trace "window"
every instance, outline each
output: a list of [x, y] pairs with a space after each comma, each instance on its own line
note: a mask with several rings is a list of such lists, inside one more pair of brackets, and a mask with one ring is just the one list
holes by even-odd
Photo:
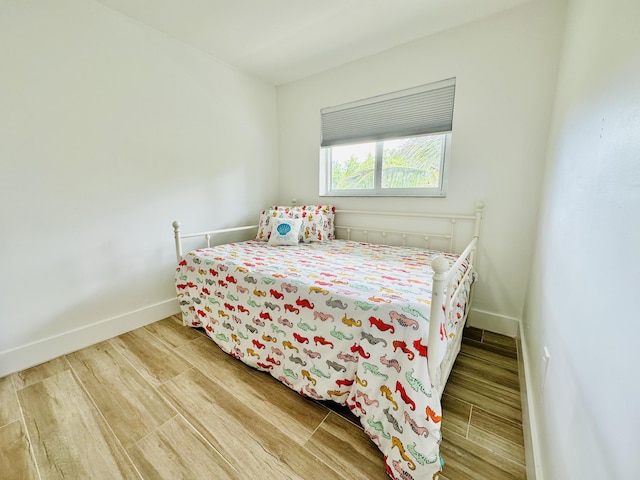
[[342, 145], [323, 149], [321, 162], [324, 166], [324, 196], [387, 195], [444, 196], [445, 179], [444, 174], [445, 161], [448, 154], [450, 134], [432, 135], [392, 139], [349, 145]]
[[320, 195], [327, 196], [444, 196], [446, 191], [446, 170], [450, 148], [455, 86], [455, 78], [336, 107], [321, 110], [322, 134], [320, 158]]

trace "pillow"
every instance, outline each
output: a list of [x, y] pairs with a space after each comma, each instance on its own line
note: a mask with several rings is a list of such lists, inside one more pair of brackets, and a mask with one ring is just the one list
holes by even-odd
[[279, 214], [290, 216], [292, 218], [302, 218], [303, 222], [301, 234], [301, 240], [306, 243], [315, 242], [322, 242], [334, 239], [334, 225], [335, 207], [332, 205], [304, 205], [302, 206], [273, 206], [271, 209]]
[[279, 211], [271, 209], [261, 211], [257, 234], [256, 233], [255, 241], [261, 241], [268, 242], [273, 227], [274, 219], [279, 218], [294, 218], [294, 212], [288, 212], [283, 210]]
[[299, 239], [302, 223], [302, 219], [277, 218], [272, 222], [273, 226], [268, 242], [269, 245], [288, 245], [290, 246], [299, 244]]

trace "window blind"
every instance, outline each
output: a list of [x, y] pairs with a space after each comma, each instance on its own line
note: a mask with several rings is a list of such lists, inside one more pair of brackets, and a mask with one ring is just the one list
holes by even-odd
[[455, 92], [455, 78], [445, 80], [341, 105], [321, 109], [321, 147], [380, 140], [387, 138], [395, 138], [436, 133], [446, 133], [452, 131], [453, 112]]

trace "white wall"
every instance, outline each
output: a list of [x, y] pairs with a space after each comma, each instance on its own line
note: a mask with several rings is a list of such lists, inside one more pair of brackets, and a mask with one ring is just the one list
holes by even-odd
[[[477, 289], [471, 322], [482, 323], [486, 320], [496, 327], [504, 326], [515, 327], [521, 318], [533, 241], [538, 199], [564, 19], [564, 2], [539, 1], [490, 18], [437, 34], [315, 76], [279, 87], [278, 96], [280, 178], [280, 202], [287, 203], [294, 197], [307, 202], [323, 201], [344, 208], [366, 208], [413, 211], [444, 211], [472, 214], [476, 200], [484, 200], [486, 204], [479, 268], [481, 279]], [[318, 197], [320, 108], [439, 80], [457, 77], [451, 165], [446, 199], [392, 198], [371, 198], [359, 199]]]
[[[541, 478], [570, 480], [597, 479], [631, 480], [640, 478], [640, 414], [638, 408], [640, 368], [640, 317], [637, 300], [640, 288], [640, 87], [640, 3], [632, 0], [572, 0], [570, 4], [552, 130], [531, 279], [527, 297], [523, 333], [529, 367], [531, 405], [535, 420]], [[540, 359], [545, 344], [551, 353], [545, 387], [541, 388], [543, 373]]]
[[276, 88], [252, 79], [214, 59], [92, 1], [69, 0], [4, 1], [0, 6], [0, 217], [2, 232], [0, 254], [0, 376], [153, 320], [177, 310], [173, 285], [174, 251], [171, 221], [181, 219], [185, 230], [198, 231], [256, 220], [259, 211], [277, 198]]

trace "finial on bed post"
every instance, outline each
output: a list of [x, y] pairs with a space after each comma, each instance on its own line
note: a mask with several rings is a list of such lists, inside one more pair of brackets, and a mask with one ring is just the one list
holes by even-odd
[[449, 263], [443, 256], [439, 255], [431, 261], [431, 267], [434, 272], [432, 283], [432, 293], [430, 313], [428, 349], [428, 355], [429, 357], [428, 368], [431, 384], [441, 393], [441, 384], [440, 365], [438, 362], [440, 345], [441, 325], [445, 320], [445, 313], [441, 307], [445, 304], [446, 274], [449, 268]]
[[181, 248], [180, 229], [180, 222], [176, 221], [175, 221], [171, 224], [173, 225], [175, 242], [176, 253], [177, 261], [180, 262], [182, 258]]

